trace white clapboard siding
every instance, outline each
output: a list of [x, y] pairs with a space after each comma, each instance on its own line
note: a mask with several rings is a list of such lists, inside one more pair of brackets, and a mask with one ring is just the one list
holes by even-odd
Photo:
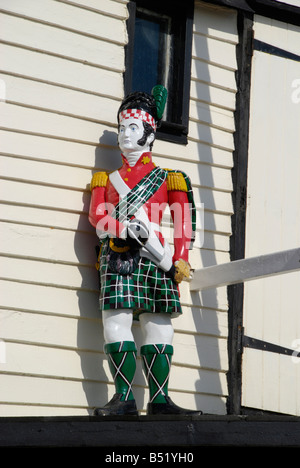
[[231, 111], [222, 110], [207, 103], [196, 101], [191, 101], [190, 106], [190, 117], [192, 120], [201, 122], [201, 123], [209, 125], [213, 127], [230, 133], [235, 131], [234, 120]]
[[[107, 160], [120, 158], [119, 152], [116, 147], [117, 142], [116, 131], [111, 132], [106, 126], [103, 136], [99, 130], [99, 139], [93, 145], [79, 141], [71, 141], [67, 139], [60, 139], [58, 148], [57, 139], [51, 137], [51, 135], [45, 136], [41, 136], [36, 134], [24, 133], [16, 128], [15, 133], [9, 130], [0, 130], [1, 144], [1, 153], [9, 155], [42, 161], [51, 162], [58, 165], [67, 164], [68, 166], [83, 167], [94, 170], [96, 166], [101, 164], [105, 167]], [[91, 182], [88, 179], [86, 186]], [[16, 132], [17, 138], [14, 137]]]
[[5, 44], [0, 44], [0, 52], [3, 72], [9, 74], [20, 75], [36, 80], [50, 83], [66, 87], [104, 96], [108, 96], [113, 99], [122, 97], [122, 73], [94, 66], [76, 61], [71, 61], [59, 56], [44, 54], [41, 52], [25, 49], [19, 46], [13, 46]]
[[98, 0], [90, 0], [87, 2], [84, 0], [64, 0], [64, 3], [76, 4], [81, 7], [84, 8], [101, 13], [103, 13], [108, 16], [111, 16], [115, 18], [126, 19], [128, 18], [128, 13], [127, 6], [128, 0], [101, 0], [101, 2]]
[[34, 82], [30, 79], [10, 76], [1, 73], [0, 77], [6, 84], [6, 103], [16, 103], [25, 107], [47, 110], [47, 111], [80, 118], [98, 123], [106, 122], [114, 124], [119, 103], [108, 98], [83, 93], [57, 86], [50, 86], [46, 83]]
[[[105, 165], [106, 159], [116, 159], [119, 154], [117, 150], [117, 137], [116, 128], [114, 127], [109, 129], [105, 129], [104, 133], [98, 132], [98, 140], [94, 145], [94, 152], [90, 152], [91, 148], [86, 144], [65, 140], [60, 141], [60, 147], [56, 150], [56, 142], [50, 138], [27, 134], [19, 132], [17, 140], [9, 131], [0, 130], [1, 142], [1, 152], [27, 156], [42, 159], [50, 159], [58, 163], [65, 162], [75, 165], [86, 166], [95, 169], [95, 152], [99, 146], [100, 150], [96, 162], [99, 167]], [[232, 168], [232, 153], [215, 147], [211, 147], [203, 143], [196, 141], [189, 141], [189, 145], [183, 146], [172, 143], [156, 140], [153, 152], [154, 157], [160, 156], [174, 160], [185, 161], [203, 162], [213, 166], [218, 166]], [[112, 149], [115, 149], [116, 155], [110, 154]], [[40, 151], [41, 144], [44, 148], [43, 152]], [[71, 161], [69, 155], [73, 155]]]
[[235, 45], [238, 41], [238, 35], [235, 20], [235, 12], [230, 9], [221, 9], [213, 5], [208, 5], [203, 2], [197, 1], [198, 5], [194, 13], [194, 29], [195, 33], [207, 35], [212, 38], [219, 39], [225, 42], [231, 43]]
[[[80, 354], [84, 354], [86, 361], [90, 356], [91, 363], [96, 360], [105, 360], [99, 337], [101, 333], [101, 326], [100, 322], [88, 320], [45, 316], [18, 312], [12, 315], [10, 311], [2, 311], [3, 319], [7, 321], [6, 331], [4, 337], [6, 344], [7, 363], [11, 372], [16, 371], [18, 366], [27, 374], [45, 375], [49, 377], [83, 379], [83, 370], [80, 364]], [[182, 368], [181, 374], [185, 372], [184, 366], [186, 362], [185, 355], [187, 350], [191, 357], [189, 368], [198, 373], [200, 366], [207, 370], [221, 370], [224, 365], [224, 349], [227, 345], [225, 340], [198, 335], [185, 334], [177, 332], [174, 341], [175, 352], [172, 360], [174, 365]], [[106, 373], [97, 373], [96, 369], [90, 366], [84, 370], [86, 377], [90, 380], [106, 380]], [[179, 390], [188, 389], [189, 382], [185, 382], [182, 376], [177, 382], [181, 382], [178, 387]], [[135, 332], [137, 344], [141, 341], [139, 327]], [[23, 349], [22, 353], [9, 352], [11, 348]], [[60, 351], [66, 356], [60, 361], [59, 356]], [[136, 383], [142, 385], [144, 380], [140, 378]], [[26, 353], [34, 355], [35, 359], [30, 359]], [[27, 329], [27, 334], [22, 330], [21, 325]], [[50, 358], [51, 354], [58, 357]], [[15, 328], [13, 325], [19, 320]], [[106, 361], [104, 367], [108, 367]], [[48, 363], [46, 368], [44, 362]], [[173, 381], [177, 380], [176, 375]], [[218, 353], [214, 352], [218, 348]], [[74, 353], [75, 349], [79, 353]]]
[[[99, 318], [97, 307], [98, 301], [98, 290], [91, 291], [91, 289], [76, 289], [60, 285], [56, 287], [38, 282], [39, 283], [21, 282], [18, 278], [10, 280], [6, 278], [1, 278], [0, 282], [1, 302], [4, 308], [15, 310], [21, 310], [30, 313], [31, 311], [39, 313], [69, 316], [80, 316], [88, 318]], [[4, 366], [1, 370], [6, 371]], [[80, 310], [78, 306], [80, 303]]]
[[[103, 405], [114, 395], [114, 386], [111, 382], [99, 383], [87, 380], [84, 384], [84, 392], [82, 389], [82, 383], [76, 380], [56, 379], [51, 379], [42, 377], [26, 376], [22, 376], [22, 397], [21, 401], [18, 389], [18, 382], [19, 378], [14, 375], [7, 375], [4, 384], [0, 391], [8, 397], [4, 402], [3, 407], [4, 415], [11, 416], [12, 408], [16, 407], [16, 411], [22, 416], [43, 414], [48, 415], [52, 415], [56, 412], [60, 411], [67, 415], [76, 415], [81, 414], [86, 411], [87, 403], [87, 399], [82, 396], [88, 394], [88, 406], [91, 411], [93, 407]], [[186, 407], [190, 408], [194, 407], [203, 408], [204, 404], [210, 413], [222, 413], [225, 402], [223, 397], [219, 395], [196, 393], [177, 391], [170, 388], [170, 396], [177, 403], [179, 402]], [[134, 387], [138, 408], [144, 400], [144, 391], [139, 387]], [[38, 385], [40, 390], [38, 396], [38, 400], [33, 402], [32, 393], [32, 388], [33, 384]], [[49, 395], [51, 395], [52, 403], [49, 405]], [[67, 404], [65, 401], [67, 395]]]
[[[124, 46], [127, 40], [124, 21], [128, 18], [126, 4], [111, 1], [103, 3], [104, 12], [92, 5], [77, 6], [51, 0], [41, 5], [36, 2], [14, 2], [10, 5], [0, 4], [7, 14], [1, 15], [1, 79], [6, 91], [2, 104], [1, 173], [1, 219], [5, 221], [1, 234], [5, 238], [1, 244], [1, 309], [1, 334], [5, 340], [7, 361], [0, 364], [6, 380], [1, 386], [2, 415], [45, 414], [86, 414], [87, 409], [93, 406], [99, 396], [107, 393], [107, 378], [101, 383], [102, 374], [97, 375], [97, 355], [103, 356], [103, 340], [98, 309], [98, 284], [94, 248], [97, 239], [87, 219], [89, 199], [89, 184], [93, 169], [102, 163], [96, 160], [99, 147], [107, 161], [116, 153], [116, 138], [111, 138], [111, 129], [115, 134], [117, 109], [123, 94]], [[13, 331], [15, 319], [19, 319], [19, 325]], [[15, 393], [9, 388], [18, 382]], [[37, 389], [32, 392], [33, 378]], [[86, 369], [90, 369], [89, 377], [85, 377]], [[92, 392], [95, 401], [90, 403]], [[95, 390], [90, 380], [95, 380]]]
[[[82, 168], [60, 165], [58, 172], [55, 166], [46, 162], [39, 162], [17, 158], [7, 157], [2, 155], [3, 165], [3, 169], [2, 173], [3, 177], [21, 180], [27, 180], [33, 183], [41, 182], [41, 184], [54, 185], [59, 187], [63, 186], [75, 189], [77, 184], [87, 179], [91, 172]], [[185, 165], [187, 173], [190, 173], [191, 182], [196, 186], [208, 187], [230, 192], [232, 187], [231, 171], [228, 169], [199, 164], [195, 172], [195, 164], [186, 162]], [[161, 166], [166, 162], [164, 158], [156, 157], [155, 162]], [[180, 161], [175, 161], [173, 165], [174, 169], [180, 169]]]
[[[300, 203], [299, 176], [300, 170], [299, 153], [300, 149], [299, 130], [300, 121], [299, 104], [293, 100], [293, 82], [300, 74], [300, 62], [255, 50], [253, 55], [251, 100], [252, 116], [250, 123], [247, 204], [246, 257], [261, 255], [300, 247], [300, 233], [299, 211]], [[299, 313], [300, 300], [299, 287], [299, 272], [264, 279], [245, 285], [244, 310], [244, 326], [246, 335], [284, 347], [299, 351], [300, 322]], [[300, 379], [299, 359], [274, 353], [250, 349], [245, 349], [242, 372], [243, 378], [243, 405], [269, 411], [300, 415], [299, 383]], [[254, 26], [254, 37], [271, 45], [298, 54], [300, 45], [300, 28], [281, 22], [256, 16]]]
[[[3, 14], [1, 20], [1, 37], [2, 41], [12, 45], [17, 44], [22, 48], [35, 51], [39, 51], [45, 54], [53, 55], [86, 64], [101, 68], [105, 68], [117, 71], [124, 71], [124, 60], [122, 50], [119, 45], [97, 38], [85, 36], [81, 34], [60, 29], [44, 23], [39, 23], [34, 20], [25, 19], [15, 16], [7, 15]], [[99, 32], [102, 26], [99, 23]]]
[[[127, 18], [120, 14], [116, 17], [106, 14], [100, 10], [96, 10], [90, 11], [84, 8], [75, 8], [70, 2], [69, 6], [66, 2], [58, 2], [51, 0], [43, 0], [43, 2], [36, 2], [36, 0], [15, 0], [7, 4], [6, 0], [0, 0], [0, 8], [8, 13], [17, 15], [25, 18], [29, 20], [34, 20], [40, 23], [49, 24], [67, 31], [75, 32], [86, 36], [100, 38], [122, 45], [126, 42], [126, 36], [124, 33], [124, 22], [121, 20]], [[120, 11], [124, 12], [122, 5]], [[114, 1], [110, 2], [114, 5]]]
[[[118, 147], [116, 114], [123, 95], [124, 47], [127, 43], [126, 22], [128, 15], [127, 0], [74, 0], [70, 1], [0, 0], [0, 23], [1, 83], [5, 85], [0, 114], [0, 154], [1, 160], [0, 207], [0, 256], [1, 338], [6, 350], [5, 362], [0, 361], [1, 381], [0, 392], [1, 416], [71, 415], [90, 415], [94, 406], [105, 404], [115, 391], [103, 349], [103, 329], [98, 307], [98, 275], [95, 265], [96, 234], [88, 219], [90, 179], [95, 171], [117, 169], [121, 161]], [[154, 162], [162, 167], [184, 170], [192, 180], [196, 204], [203, 215], [203, 226], [198, 223], [195, 247], [189, 258], [193, 269], [229, 261], [229, 238], [231, 234], [233, 145], [235, 96], [235, 47], [237, 40], [235, 12], [196, 1], [195, 12], [188, 145], [183, 145], [157, 140], [153, 149]], [[222, 414], [226, 413], [227, 381], [227, 319], [228, 301], [226, 287], [197, 293], [190, 291], [188, 282], [183, 282], [180, 287], [183, 315], [173, 322], [175, 329], [173, 367], [169, 384], [170, 396], [183, 407], [200, 408], [209, 413]], [[148, 393], [139, 358], [134, 387], [139, 410], [145, 411]], [[133, 330], [138, 347], [142, 342], [140, 326], [134, 323]], [[167, 214], [163, 221], [163, 232], [171, 236], [170, 221]]]
[[[299, 55], [299, 26], [291, 24], [281, 22], [270, 18], [264, 18], [256, 15], [257, 20], [255, 23], [255, 37], [259, 40], [265, 41], [274, 46], [287, 51], [294, 54]], [[299, 0], [298, 3], [297, 7], [300, 7]]]

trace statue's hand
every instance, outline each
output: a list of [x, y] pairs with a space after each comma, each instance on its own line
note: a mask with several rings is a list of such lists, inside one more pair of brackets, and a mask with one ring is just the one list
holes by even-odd
[[137, 248], [141, 247], [145, 244], [148, 239], [149, 235], [149, 232], [145, 224], [141, 221], [135, 218], [132, 220], [130, 220], [127, 229], [127, 240], [129, 244], [133, 247]]
[[179, 283], [185, 278], [189, 278], [190, 276], [191, 267], [190, 267], [189, 263], [184, 260], [180, 258], [179, 260], [175, 262], [175, 270], [176, 270], [174, 278], [177, 283]]

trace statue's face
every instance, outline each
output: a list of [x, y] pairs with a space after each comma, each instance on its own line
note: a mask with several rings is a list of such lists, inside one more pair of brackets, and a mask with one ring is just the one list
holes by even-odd
[[153, 136], [149, 136], [144, 144], [140, 145], [139, 142], [143, 138], [144, 132], [144, 128], [143, 121], [137, 118], [130, 118], [122, 119], [119, 126], [118, 142], [122, 153], [141, 152], [149, 151], [149, 145], [153, 140]]

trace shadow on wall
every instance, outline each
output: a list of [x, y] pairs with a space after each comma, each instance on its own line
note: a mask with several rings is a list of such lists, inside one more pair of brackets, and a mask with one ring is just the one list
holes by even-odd
[[[98, 309], [98, 283], [97, 272], [93, 267], [95, 260], [95, 247], [97, 240], [94, 228], [90, 227], [88, 233], [77, 232], [75, 240], [75, 247], [80, 265], [80, 272], [82, 276], [82, 287], [78, 292], [79, 305], [81, 318], [78, 327], [78, 346], [84, 379], [83, 386], [89, 407], [105, 404], [108, 398], [107, 385], [110, 377], [105, 371], [105, 363], [106, 358], [103, 353], [103, 333], [100, 313]], [[200, 200], [204, 205], [204, 230], [207, 221], [210, 227], [204, 233], [204, 242], [200, 249], [199, 257], [204, 267], [216, 264], [218, 260], [216, 254], [217, 247], [212, 233], [217, 231], [215, 216], [218, 216], [215, 195], [213, 168], [213, 137], [210, 125], [212, 120], [210, 104], [212, 100], [210, 90], [212, 86], [209, 67], [209, 51], [207, 41], [208, 31], [201, 31], [201, 35], [194, 34], [195, 68], [196, 76], [192, 77], [194, 93], [191, 99], [196, 103], [197, 115], [192, 116], [197, 125], [198, 152], [199, 164], [198, 166], [200, 185], [194, 189], [200, 192]], [[226, 412], [224, 401], [224, 386], [220, 380], [220, 376], [224, 371], [221, 358], [220, 343], [227, 336], [220, 327], [219, 315], [223, 313], [220, 309], [219, 299], [217, 290], [209, 290], [201, 293], [195, 292], [191, 294], [193, 306], [191, 312], [196, 332], [198, 359], [201, 367], [198, 379], [191, 390], [195, 391], [196, 407], [208, 413], [222, 413]], [[95, 152], [95, 171], [102, 170], [111, 171], [120, 167], [122, 162], [117, 143], [117, 131], [105, 131], [101, 137]], [[84, 193], [82, 217], [86, 217], [89, 205], [90, 195], [88, 191]], [[139, 375], [137, 376], [137, 386], [141, 387]], [[196, 269], [201, 266], [193, 265]], [[176, 320], [173, 325], [176, 329]]]
[[[82, 210], [79, 216], [78, 227], [75, 234], [74, 247], [79, 264], [78, 269], [81, 276], [81, 287], [77, 290], [78, 304], [80, 315], [78, 322], [77, 339], [77, 352], [81, 363], [82, 375], [82, 386], [90, 415], [94, 407], [104, 405], [108, 399], [108, 388], [109, 374], [105, 372], [106, 357], [103, 351], [103, 332], [101, 314], [99, 307], [99, 281], [98, 272], [95, 266], [97, 260], [96, 251], [98, 240], [94, 227], [88, 222], [88, 215], [90, 200], [89, 185], [84, 192]], [[99, 144], [95, 150], [95, 165], [92, 173], [103, 170], [110, 171], [121, 166], [121, 157], [117, 145], [117, 132], [105, 131], [99, 140]]]
[[[217, 247], [212, 233], [217, 231], [215, 216], [218, 216], [214, 190], [215, 186], [212, 168], [213, 162], [213, 136], [209, 124], [213, 121], [211, 113], [212, 96], [210, 92], [211, 86], [213, 86], [209, 68], [210, 58], [207, 40], [208, 30], [202, 21], [201, 35], [194, 34], [195, 64], [194, 68], [196, 76], [191, 77], [194, 82], [194, 94], [191, 98], [194, 102], [198, 114], [192, 118], [197, 121], [197, 137], [200, 142], [198, 146], [198, 155], [200, 164], [198, 166], [200, 185], [197, 189], [200, 193], [200, 199], [204, 206], [204, 237], [200, 251], [201, 265], [205, 267], [217, 264], [218, 260], [216, 254]], [[224, 371], [224, 365], [221, 361], [221, 353], [225, 351], [219, 348], [226, 335], [227, 331], [220, 327], [220, 316], [224, 313], [220, 309], [226, 309], [226, 304], [221, 304], [218, 290], [212, 289], [201, 292], [191, 292], [193, 306], [192, 313], [196, 331], [200, 336], [197, 345], [198, 358], [201, 366], [199, 380], [195, 382], [196, 397], [196, 407], [208, 413], [226, 413], [226, 403], [227, 391], [224, 395], [224, 383], [221, 382], [220, 378]], [[200, 264], [194, 268], [201, 268]], [[201, 161], [205, 162], [204, 166]]]

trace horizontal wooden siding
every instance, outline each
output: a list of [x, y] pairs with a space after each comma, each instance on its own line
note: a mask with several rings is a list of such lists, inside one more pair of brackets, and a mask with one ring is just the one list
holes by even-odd
[[[1, 282], [1, 350], [6, 352], [0, 356], [1, 384], [0, 389], [1, 415], [86, 415], [95, 405], [104, 404], [114, 391], [103, 347], [102, 324], [98, 309], [98, 284], [94, 248], [97, 238], [87, 219], [90, 195], [89, 184], [93, 171], [118, 167], [120, 159], [116, 136], [116, 113], [123, 95], [124, 47], [127, 41], [126, 24], [128, 2], [111, 0], [67, 1], [46, 0], [39, 2], [32, 0], [8, 2], [0, 0], [1, 98], [0, 148], [1, 154]], [[235, 46], [237, 42], [236, 19], [233, 11], [216, 8], [197, 2], [195, 9], [189, 135], [186, 147], [156, 140], [153, 153], [155, 162], [163, 167], [185, 170], [191, 176], [197, 205], [204, 205], [204, 232], [199, 230], [196, 243], [190, 259], [193, 268], [229, 261], [229, 247], [232, 183], [231, 178], [235, 98]], [[225, 414], [227, 357], [227, 289], [191, 294], [186, 282], [180, 289], [184, 315], [175, 321], [175, 353], [170, 385], [171, 397], [180, 405], [220, 414]], [[140, 364], [134, 386], [139, 408], [144, 411], [149, 396]], [[138, 346], [142, 343], [139, 327], [135, 324], [134, 332]], [[164, 230], [169, 231], [169, 219], [165, 217]]]

